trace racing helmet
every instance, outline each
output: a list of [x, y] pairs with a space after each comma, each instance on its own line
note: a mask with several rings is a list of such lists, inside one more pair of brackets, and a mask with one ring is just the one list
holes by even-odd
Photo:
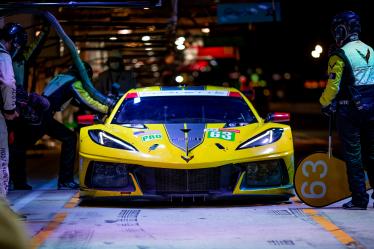
[[27, 41], [27, 33], [23, 27], [19, 24], [15, 23], [6, 23], [2, 30], [2, 38], [6, 41], [11, 41], [12, 44], [14, 48], [24, 47], [26, 45]]
[[355, 12], [351, 11], [345, 11], [340, 13], [333, 17], [331, 25], [331, 29], [332, 33], [337, 45], [341, 46], [350, 41], [357, 40], [358, 40], [358, 36], [361, 31], [360, 18]]
[[[92, 79], [93, 75], [93, 70], [89, 63], [85, 62], [87, 61], [82, 61], [83, 64], [90, 79]], [[74, 64], [69, 67], [69, 71], [73, 73], [75, 75], [80, 78], [79, 70], [78, 69], [75, 64]]]

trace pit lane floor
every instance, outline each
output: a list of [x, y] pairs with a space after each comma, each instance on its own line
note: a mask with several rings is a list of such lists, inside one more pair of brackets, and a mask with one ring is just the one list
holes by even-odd
[[368, 210], [341, 210], [341, 202], [322, 209], [314, 209], [306, 206], [293, 197], [289, 203], [269, 203], [263, 202], [255, 203], [191, 203], [124, 203], [79, 203], [78, 193], [74, 191], [61, 191], [41, 188], [33, 191], [12, 191], [9, 197], [15, 210], [28, 216], [24, 222], [31, 239], [31, 248], [75, 249], [82, 248], [119, 248], [124, 249], [131, 248], [138, 249], [179, 248], [183, 249], [200, 248], [215, 248], [219, 249], [250, 248], [374, 248], [374, 239], [372, 235], [374, 228], [374, 212], [372, 201]]
[[[13, 209], [28, 216], [24, 223], [31, 240], [29, 248], [88, 249], [93, 248], [150, 249], [179, 248], [183, 249], [202, 248], [211, 249], [254, 248], [258, 249], [267, 248], [374, 248], [374, 211], [372, 199], [367, 210], [341, 210], [341, 205], [344, 201], [319, 209], [310, 208], [302, 203], [295, 197], [288, 203], [274, 203], [258, 200], [254, 202], [230, 202], [210, 203], [204, 202], [142, 203], [110, 202], [80, 203], [77, 191], [68, 191], [56, 190], [56, 178], [58, 154], [54, 149], [47, 152], [31, 154], [29, 173], [30, 182], [35, 189], [31, 191], [10, 191], [9, 198]], [[326, 149], [326, 132], [294, 130], [295, 163], [310, 152]]]

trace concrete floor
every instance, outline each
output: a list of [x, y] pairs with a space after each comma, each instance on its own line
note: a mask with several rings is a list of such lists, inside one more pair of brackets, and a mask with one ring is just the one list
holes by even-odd
[[[80, 203], [77, 191], [56, 191], [56, 179], [58, 159], [56, 150], [33, 152], [29, 160], [29, 182], [34, 186], [34, 191], [10, 191], [9, 198], [13, 209], [28, 216], [24, 223], [31, 240], [29, 248], [78, 249], [104, 248], [139, 249], [199, 249], [228, 249], [241, 248], [245, 249], [286, 248], [374, 248], [374, 207], [371, 199], [368, 210], [358, 211], [347, 211], [340, 208], [343, 201], [322, 209], [314, 209], [303, 204], [295, 197], [288, 203], [270, 203], [262, 201], [251, 203], [236, 202], [214, 203], [140, 203], [112, 202]], [[312, 151], [326, 150], [326, 131], [321, 132], [300, 130], [294, 130], [295, 163]]]
[[137, 203], [116, 202], [106, 203], [100, 202], [79, 204], [79, 199], [76, 191], [63, 191], [43, 189], [31, 191], [12, 191], [9, 196], [15, 210], [28, 216], [24, 222], [31, 239], [31, 248], [71, 249], [86, 248], [150, 249], [167, 248], [189, 249], [194, 248], [229, 249], [238, 248], [325, 248], [374, 248], [374, 223], [374, 211], [371, 201], [369, 210], [361, 211], [349, 211], [340, 209], [341, 202], [322, 209], [310, 208], [301, 203], [294, 197], [290, 203], [213, 203]]

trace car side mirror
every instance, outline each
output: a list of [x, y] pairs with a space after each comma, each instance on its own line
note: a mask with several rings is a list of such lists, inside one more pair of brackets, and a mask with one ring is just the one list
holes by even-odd
[[265, 123], [268, 122], [273, 122], [278, 123], [289, 122], [290, 120], [290, 114], [288, 113], [279, 112], [275, 112], [273, 113], [269, 113], [265, 119]]
[[100, 124], [105, 123], [100, 119], [99, 119], [97, 115], [90, 114], [86, 114], [84, 115], [80, 115], [77, 117], [77, 121], [79, 125], [87, 125]]

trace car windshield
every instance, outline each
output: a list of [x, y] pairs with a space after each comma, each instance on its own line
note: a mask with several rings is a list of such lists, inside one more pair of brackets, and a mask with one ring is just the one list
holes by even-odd
[[257, 122], [256, 118], [247, 104], [242, 98], [223, 96], [155, 96], [153, 97], [146, 97], [125, 99], [121, 105], [112, 122], [115, 124], [158, 124], [181, 123], [240, 123], [245, 124]]

